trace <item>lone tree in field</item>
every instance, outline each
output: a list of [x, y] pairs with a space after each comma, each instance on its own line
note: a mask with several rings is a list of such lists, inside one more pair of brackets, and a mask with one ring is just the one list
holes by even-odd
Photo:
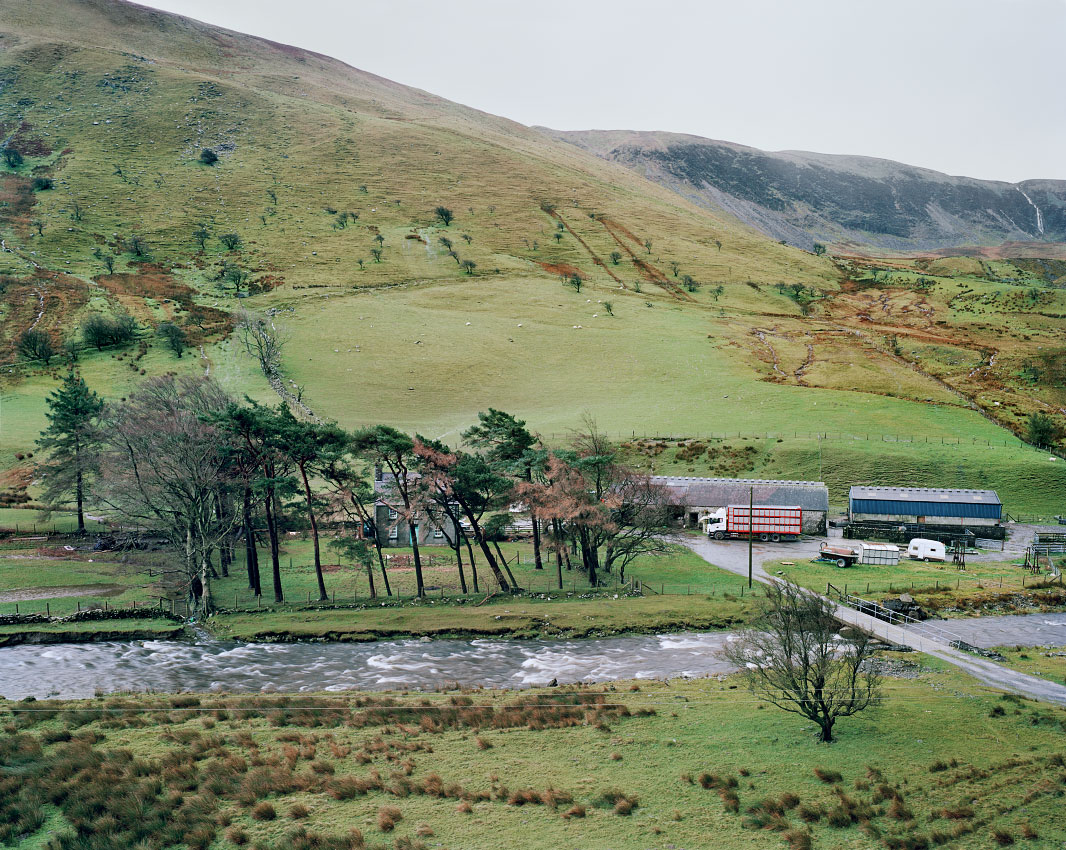
[[130, 253], [139, 258], [147, 257], [148, 249], [147, 243], [140, 235], [133, 235], [126, 243]]
[[444, 206], [437, 206], [434, 212], [437, 219], [445, 226], [449, 226], [453, 219], [453, 214], [452, 210]]
[[815, 255], [820, 256], [825, 254], [827, 250], [825, 244], [815, 242], [812, 249]]
[[38, 447], [48, 453], [48, 460], [40, 466], [44, 484], [43, 501], [50, 506], [55, 506], [72, 495], [76, 505], [79, 533], [85, 532], [84, 513], [84, 501], [89, 479], [96, 471], [99, 440], [96, 425], [104, 406], [103, 402], [86, 384], [81, 377], [70, 371], [59, 388], [48, 396], [46, 416], [49, 422], [37, 442]]
[[164, 341], [168, 348], [179, 358], [181, 358], [186, 346], [186, 336], [182, 328], [171, 322], [162, 322], [159, 326], [157, 331], [159, 335]]
[[243, 243], [242, 239], [238, 233], [224, 233], [219, 235], [219, 240], [228, 251], [238, 250], [242, 247]]
[[476, 267], [476, 262], [469, 260], [463, 260], [460, 265], [464, 272], [468, 275], [472, 275]]
[[219, 158], [217, 154], [212, 150], [208, 148], [201, 150], [199, 158], [201, 163], [210, 166], [212, 166], [218, 162]]
[[46, 332], [32, 328], [23, 332], [18, 339], [17, 344], [18, 353], [29, 360], [43, 360], [47, 367], [51, 359], [55, 354], [55, 349], [51, 338]]
[[792, 583], [775, 581], [768, 586], [766, 601], [762, 611], [738, 640], [727, 645], [721, 655], [741, 670], [753, 694], [786, 711], [799, 714], [819, 726], [818, 741], [833, 742], [833, 728], [838, 718], [854, 715], [877, 703], [880, 698], [880, 677], [867, 663], [874, 653], [873, 639], [862, 631], [841, 630], [828, 601]]
[[13, 148], [8, 147], [3, 149], [2, 156], [7, 166], [12, 169], [16, 169], [21, 166], [24, 160], [23, 157], [19, 151]]
[[618, 265], [622, 258], [622, 254], [616, 250], [610, 253], [609, 257], [613, 265]]
[[211, 234], [205, 225], [201, 225], [193, 231], [192, 237], [197, 244], [200, 253], [204, 253], [206, 246], [206, 241], [210, 238]]
[[1042, 412], [1034, 412], [1026, 422], [1026, 438], [1028, 442], [1039, 448], [1052, 448], [1062, 439], [1063, 430], [1052, 417]]

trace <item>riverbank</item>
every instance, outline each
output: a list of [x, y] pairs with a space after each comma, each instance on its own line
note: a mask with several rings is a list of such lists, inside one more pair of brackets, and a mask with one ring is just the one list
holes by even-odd
[[[202, 623], [209, 635], [224, 640], [285, 643], [298, 641], [363, 642], [409, 638], [506, 638], [510, 639], [575, 638], [727, 630], [747, 622], [754, 609], [752, 594], [639, 596], [608, 593], [569, 594], [565, 593], [440, 599], [371, 600], [335, 607], [329, 604], [239, 611], [221, 610]], [[42, 615], [8, 616], [0, 626], [0, 647], [22, 644], [181, 638], [186, 632], [180, 618], [146, 611], [113, 611], [101, 619], [47, 618]]]
[[218, 613], [207, 620], [208, 631], [220, 638], [253, 641], [325, 640], [358, 642], [413, 637], [452, 638], [583, 638], [630, 634], [722, 630], [735, 627], [749, 620], [754, 608], [752, 596], [665, 595], [585, 594], [501, 596], [460, 601], [425, 599], [393, 603], [369, 602], [354, 608], [310, 607], [288, 611]]
[[9, 624], [0, 626], [0, 648], [26, 644], [49, 644], [144, 640], [177, 640], [187, 636], [185, 627], [165, 619], [138, 619], [132, 620], [112, 620], [105, 623], [99, 622], [70, 623], [60, 620], [36, 624]]
[[[506, 544], [509, 568], [524, 591], [514, 595], [485, 590], [483, 575], [481, 593], [464, 593], [453, 558], [437, 549], [424, 553], [425, 598], [417, 599], [409, 551], [390, 551], [389, 574], [393, 595], [385, 595], [378, 575], [377, 596], [371, 599], [365, 572], [346, 566], [325, 564], [328, 601], [319, 603], [309, 541], [293, 538], [285, 540], [283, 578], [285, 602], [275, 604], [270, 586], [259, 599], [248, 590], [242, 550], [228, 575], [212, 581], [212, 595], [218, 610], [204, 625], [216, 637], [256, 641], [336, 640], [367, 641], [408, 637], [585, 637], [731, 628], [751, 616], [750, 592], [741, 578], [714, 568], [682, 546], [671, 546], [664, 556], [638, 558], [632, 567], [643, 579], [636, 594], [630, 581], [615, 587], [590, 588], [582, 572], [563, 569], [562, 590], [556, 568], [536, 569], [528, 544]], [[167, 552], [96, 552], [88, 540], [71, 537], [36, 544], [28, 540], [10, 540], [0, 546], [0, 623], [9, 622], [0, 639], [6, 646], [23, 641], [46, 642], [63, 632], [71, 641], [109, 640], [133, 637], [138, 625], [119, 625], [122, 616], [141, 617], [149, 610], [178, 619], [188, 611], [180, 589], [166, 585]], [[65, 628], [66, 624], [90, 611], [103, 611], [110, 619], [106, 625]], [[147, 627], [151, 638], [160, 629]]]
[[[885, 654], [885, 703], [838, 724], [836, 744], [819, 745], [806, 721], [758, 702], [730, 678], [616, 682], [608, 685], [507, 691], [368, 694], [118, 696], [91, 700], [0, 703], [0, 767], [20, 777], [0, 815], [0, 837], [20, 848], [44, 846], [50, 835], [107, 833], [126, 846], [186, 844], [200, 848], [242, 845], [284, 850], [300, 847], [453, 847], [504, 848], [611, 847], [617, 850], [706, 846], [708, 834], [720, 850], [760, 847], [982, 847], [1014, 841], [1023, 846], [1059, 846], [1066, 838], [1061, 812], [1063, 712], [989, 690], [968, 677], [920, 656]], [[77, 781], [86, 770], [108, 773], [107, 787]]]

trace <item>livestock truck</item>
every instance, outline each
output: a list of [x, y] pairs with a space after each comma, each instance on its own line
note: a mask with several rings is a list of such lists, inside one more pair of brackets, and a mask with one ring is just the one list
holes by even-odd
[[778, 542], [784, 540], [794, 540], [799, 538], [802, 532], [802, 508], [798, 506], [762, 506], [732, 505], [705, 516], [702, 521], [709, 538], [720, 540], [730, 538], [748, 538], [749, 533], [760, 540]]

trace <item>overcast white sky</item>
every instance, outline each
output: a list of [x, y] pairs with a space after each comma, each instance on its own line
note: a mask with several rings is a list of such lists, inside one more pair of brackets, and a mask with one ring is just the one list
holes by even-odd
[[683, 132], [775, 150], [796, 149], [886, 157], [955, 174], [1014, 181], [1030, 178], [1066, 178], [1066, 0], [640, 0], [141, 0], [153, 6], [334, 56], [357, 67], [517, 121], [566, 129], [635, 129]]

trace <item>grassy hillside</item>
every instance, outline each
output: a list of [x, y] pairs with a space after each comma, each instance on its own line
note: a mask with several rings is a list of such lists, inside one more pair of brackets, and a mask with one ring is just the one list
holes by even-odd
[[[317, 414], [349, 425], [380, 421], [453, 439], [487, 405], [513, 410], [545, 433], [563, 434], [588, 411], [611, 433], [788, 432], [902, 433], [989, 442], [1007, 437], [977, 409], [1016, 430], [1031, 410], [1066, 408], [1061, 388], [1045, 376], [1026, 383], [1018, 374], [1056, 344], [1066, 297], [1038, 261], [1009, 281], [988, 262], [969, 269], [944, 259], [939, 266], [835, 261], [776, 243], [733, 219], [697, 207], [630, 171], [527, 128], [379, 78], [324, 57], [112, 0], [14, 0], [0, 8], [0, 139], [24, 157], [14, 168], [0, 164], [0, 425], [4, 435], [0, 466], [9, 468], [28, 452], [43, 421], [43, 400], [64, 367], [59, 357], [47, 368], [16, 353], [16, 341], [30, 327], [48, 333], [59, 348], [92, 313], [127, 311], [140, 322], [140, 342], [125, 350], [80, 349], [77, 362], [91, 384], [110, 398], [122, 397], [142, 377], [170, 370], [207, 372], [232, 391], [270, 400], [274, 393], [230, 335], [233, 311], [242, 304], [272, 311], [287, 338], [283, 370]], [[179, 360], [164, 349], [153, 331], [164, 320], [183, 326], [192, 348]], [[977, 322], [970, 295], [1000, 292], [994, 320]], [[949, 452], [977, 471], [983, 455], [965, 446]], [[807, 474], [805, 462], [779, 468], [784, 476]], [[439, 205], [453, 211], [448, 225], [434, 214]], [[576, 273], [583, 281], [579, 292], [562, 281]], [[204, 149], [219, 157], [213, 166], [200, 161]]]
[[[626, 683], [597, 687], [411, 694], [117, 696], [91, 700], [2, 704], [0, 716], [8, 729], [0, 761], [20, 782], [11, 788], [0, 826], [19, 848], [43, 847], [51, 836], [67, 835], [66, 847], [104, 832], [121, 845], [266, 848], [587, 847], [690, 847], [745, 848], [966, 848], [1059, 846], [1066, 836], [1061, 815], [1063, 713], [1007, 695], [997, 695], [923, 657], [888, 656], [881, 661], [888, 674], [884, 705], [839, 722], [833, 746], [816, 744], [806, 721], [757, 702], [731, 679]], [[81, 781], [103, 774], [107, 784]]]

